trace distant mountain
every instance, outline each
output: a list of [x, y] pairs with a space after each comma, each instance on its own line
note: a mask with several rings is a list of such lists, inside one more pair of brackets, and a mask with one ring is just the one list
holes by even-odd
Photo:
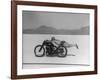
[[62, 29], [57, 29], [52, 27], [46, 26], [41, 26], [35, 29], [24, 29], [23, 32], [25, 34], [57, 34], [70, 35], [89, 35], [89, 26], [83, 27], [79, 29], [70, 30], [66, 29], [68, 30]]

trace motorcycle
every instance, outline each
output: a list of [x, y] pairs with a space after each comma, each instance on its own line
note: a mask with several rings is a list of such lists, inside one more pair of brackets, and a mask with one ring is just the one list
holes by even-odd
[[68, 50], [67, 49], [63, 44], [64, 44], [64, 40], [63, 42], [62, 40], [59, 46], [52, 45], [54, 44], [49, 40], [44, 40], [42, 44], [43, 45], [37, 45], [34, 49], [35, 56], [38, 57], [48, 56], [53, 57], [55, 56], [60, 57], [66, 57], [67, 55]]

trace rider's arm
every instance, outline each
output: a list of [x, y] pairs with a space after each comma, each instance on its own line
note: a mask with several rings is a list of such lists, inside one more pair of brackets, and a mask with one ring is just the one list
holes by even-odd
[[56, 39], [55, 40], [55, 44], [59, 45], [61, 42], [60, 40]]
[[56, 41], [61, 42], [60, 40], [56, 39], [55, 38]]

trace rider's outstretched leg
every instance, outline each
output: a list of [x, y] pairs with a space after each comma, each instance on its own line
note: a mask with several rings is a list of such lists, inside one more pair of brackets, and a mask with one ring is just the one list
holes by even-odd
[[65, 41], [64, 46], [68, 48], [72, 47], [76, 47], [78, 50], [79, 48], [77, 44], [70, 44], [66, 42]]

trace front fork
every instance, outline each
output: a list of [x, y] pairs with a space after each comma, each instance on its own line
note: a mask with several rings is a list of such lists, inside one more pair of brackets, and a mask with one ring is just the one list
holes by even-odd
[[40, 53], [44, 45], [45, 41], [42, 43], [41, 49], [40, 47], [39, 51]]

